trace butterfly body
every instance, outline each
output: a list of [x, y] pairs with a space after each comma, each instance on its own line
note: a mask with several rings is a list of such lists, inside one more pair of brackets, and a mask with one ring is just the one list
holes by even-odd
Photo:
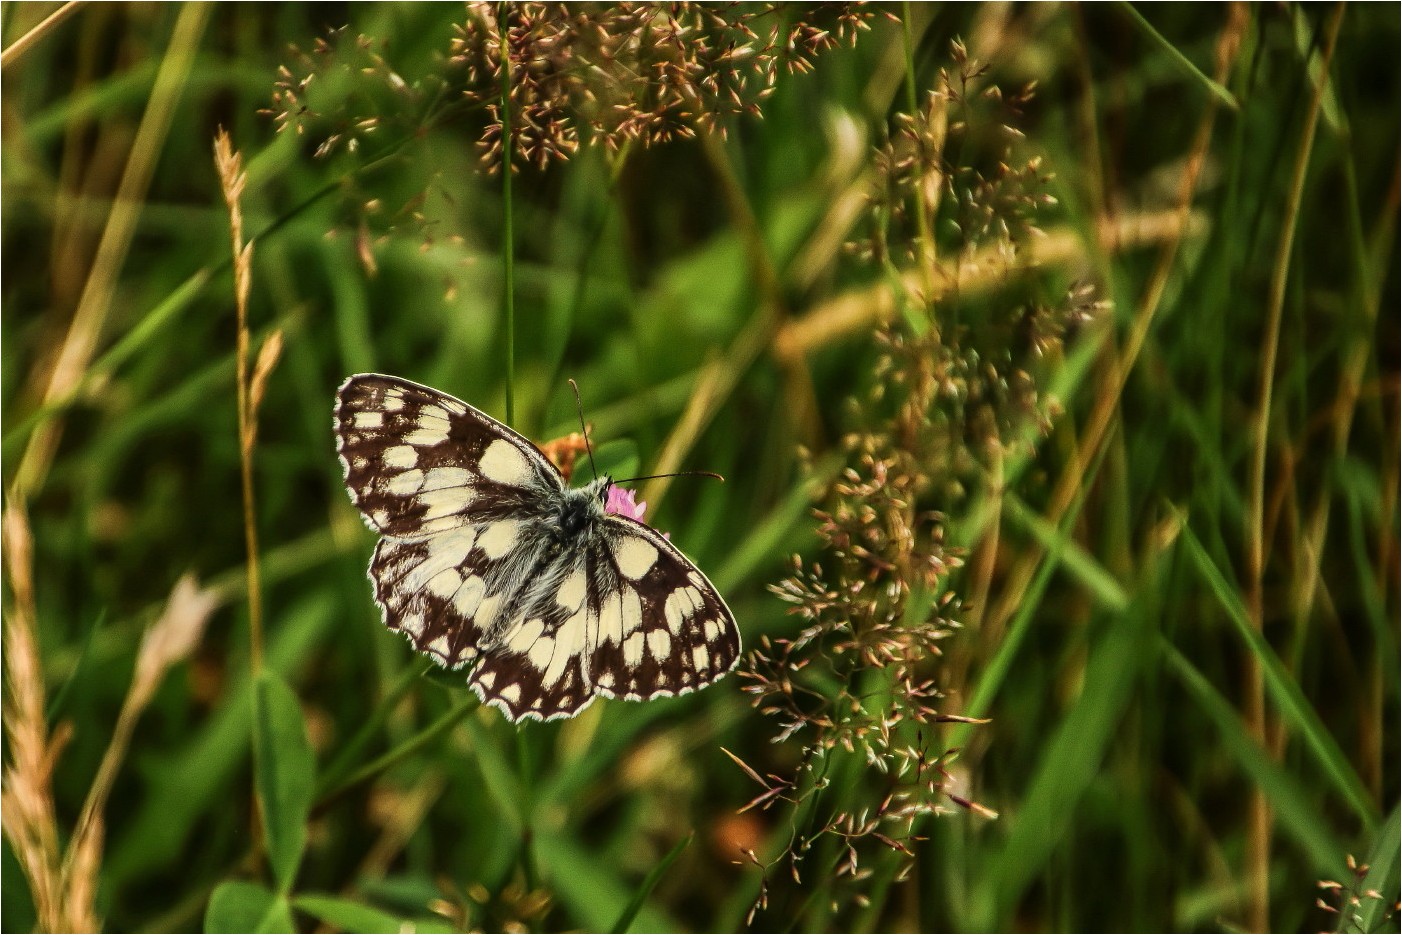
[[571, 717], [598, 696], [635, 700], [688, 693], [725, 675], [739, 658], [739, 634], [732, 614], [710, 581], [664, 537], [639, 521], [608, 511], [609, 477], [574, 490], [536, 447], [507, 426], [447, 394], [395, 377], [364, 373], [348, 379], [338, 393], [334, 427], [348, 491], [370, 527], [382, 535], [368, 570], [387, 626], [406, 633], [416, 647], [452, 669], [472, 663], [469, 685], [511, 719]]
[[612, 480], [604, 476], [592, 482], [585, 488], [573, 489], [567, 488], [558, 502], [551, 532], [558, 546], [563, 547], [572, 544], [582, 538], [588, 540], [598, 535], [598, 525], [605, 515], [605, 503]]

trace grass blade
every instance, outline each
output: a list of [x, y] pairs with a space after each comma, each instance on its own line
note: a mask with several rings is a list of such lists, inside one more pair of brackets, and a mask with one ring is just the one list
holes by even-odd
[[1180, 679], [1221, 733], [1225, 746], [1254, 783], [1267, 797], [1285, 829], [1309, 855], [1317, 873], [1337, 875], [1343, 873], [1343, 848], [1318, 819], [1319, 807], [1310, 801], [1299, 783], [1277, 763], [1247, 733], [1235, 710], [1200, 671], [1175, 647], [1165, 639], [1162, 643], [1162, 650], [1169, 667]]
[[1129, 605], [1129, 596], [1121, 584], [1063, 529], [1058, 528], [1030, 509], [1015, 494], [1009, 493], [1003, 497], [1003, 503], [1011, 517], [1021, 524], [1048, 551], [1047, 560], [1053, 564], [1059, 563], [1082, 584], [1108, 609], [1121, 612]]
[[1267, 690], [1293, 729], [1301, 736], [1332, 782], [1335, 790], [1362, 820], [1371, 828], [1381, 815], [1366, 788], [1335, 739], [1328, 732], [1296, 682], [1287, 671], [1263, 636], [1253, 628], [1238, 590], [1228, 582], [1186, 523], [1183, 530], [1189, 556], [1212, 593], [1217, 598], [1239, 635], [1262, 665]]
[[1371, 890], [1382, 894], [1382, 899], [1365, 898], [1359, 909], [1358, 930], [1365, 932], [1381, 931], [1390, 905], [1396, 902], [1399, 885], [1399, 850], [1402, 846], [1402, 821], [1399, 817], [1399, 809], [1395, 806], [1387, 818], [1379, 824], [1373, 847], [1367, 859], [1368, 871], [1363, 878], [1360, 888], [1364, 893]]
[[675, 845], [647, 875], [628, 904], [609, 930], [614, 933], [627, 933], [646, 900], [666, 872], [694, 838], [695, 832], [691, 831]]
[[288, 905], [284, 899], [260, 884], [239, 880], [231, 880], [220, 884], [211, 895], [204, 918], [204, 931], [208, 933], [253, 933], [294, 931], [293, 922]]
[[456, 930], [446, 922], [421, 919], [405, 919], [365, 904], [329, 894], [301, 894], [291, 900], [293, 907], [315, 917], [320, 921], [343, 932], [352, 933], [409, 932], [448, 933]]
[[1140, 30], [1166, 53], [1182, 72], [1200, 84], [1224, 105], [1235, 111], [1240, 109], [1235, 96], [1225, 87], [1204, 73], [1144, 18], [1134, 6], [1128, 2], [1118, 2], [1117, 6], [1124, 11]]

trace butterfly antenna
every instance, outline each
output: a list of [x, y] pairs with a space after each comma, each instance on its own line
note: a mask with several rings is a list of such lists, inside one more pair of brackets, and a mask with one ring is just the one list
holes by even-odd
[[615, 485], [637, 481], [661, 478], [687, 476], [700, 476], [713, 478], [724, 482], [723, 476], [714, 472], [698, 470], [685, 471], [641, 476], [618, 480], [614, 481]]
[[589, 440], [587, 425], [585, 423], [582, 408], [582, 402], [579, 389], [575, 381], [571, 377], [568, 381], [576, 397], [577, 409], [582, 432], [584, 438], [593, 476], [597, 479], [598, 475], [594, 460], [591, 444]]

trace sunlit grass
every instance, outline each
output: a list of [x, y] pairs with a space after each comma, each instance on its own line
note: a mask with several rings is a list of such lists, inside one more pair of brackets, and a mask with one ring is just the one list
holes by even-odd
[[[1398, 892], [1398, 24], [1390, 7], [886, 6], [817, 44], [806, 65], [734, 85], [748, 58], [664, 50], [763, 110], [763, 119], [697, 91], [715, 132], [677, 133], [677, 109], [627, 94], [617, 123], [589, 111], [592, 72], [538, 85], [568, 104], [535, 129], [571, 158], [521, 159], [508, 188], [489, 157], [502, 76], [477, 59], [478, 97], [462, 96], [465, 12], [456, 5], [365, 5], [332, 37], [321, 5], [86, 6], [5, 6], [3, 339], [7, 725], [3, 927], [82, 925], [86, 908], [110, 930], [186, 930], [199, 925], [446, 929], [741, 930], [766, 886], [755, 927], [812, 930], [1382, 928]], [[378, 369], [443, 388], [544, 442], [578, 429], [568, 377], [579, 382], [598, 452], [649, 472], [710, 469], [726, 483], [672, 479], [641, 490], [651, 514], [727, 594], [749, 649], [784, 645], [806, 626], [769, 588], [818, 560], [830, 585], [911, 588], [869, 606], [916, 633], [937, 594], [950, 630], [911, 663], [912, 685], [933, 679], [938, 712], [988, 723], [900, 722], [890, 746], [926, 749], [946, 810], [879, 838], [855, 834], [901, 785], [817, 721], [854, 702], [868, 728], [906, 705], [892, 670], [840, 661], [831, 630], [798, 681], [822, 697], [785, 739], [733, 676], [679, 701], [597, 703], [576, 720], [515, 729], [382, 628], [363, 572], [374, 542], [343, 493], [331, 430], [332, 395], [347, 374]], [[229, 221], [210, 147], [221, 125], [243, 157], [242, 238], [254, 241], [246, 316], [238, 314]], [[212, 616], [188, 663], [141, 661], [190, 571]], [[979, 122], [929, 94], [966, 72], [976, 106], [1007, 106], [1035, 80], [1018, 120]], [[967, 175], [911, 172], [928, 150], [984, 180], [1019, 178], [1043, 198], [1022, 207]], [[282, 356], [263, 370], [256, 448], [240, 427], [260, 348], [277, 334]], [[758, 51], [799, 13], [742, 7]], [[900, 565], [911, 546], [944, 559], [930, 590]], [[917, 419], [899, 378], [949, 379]], [[862, 452], [910, 474], [865, 495]], [[569, 29], [548, 21], [511, 41], [534, 55]], [[251, 489], [260, 565], [246, 555], [242, 490]], [[253, 566], [264, 603], [260, 638], [247, 595]], [[796, 880], [783, 854], [811, 839]]]

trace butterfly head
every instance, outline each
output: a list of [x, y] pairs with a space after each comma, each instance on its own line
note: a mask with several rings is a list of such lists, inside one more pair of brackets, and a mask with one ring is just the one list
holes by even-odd
[[596, 478], [580, 489], [591, 501], [596, 502], [607, 509], [611, 496], [610, 492], [613, 485], [612, 478], [606, 475]]

